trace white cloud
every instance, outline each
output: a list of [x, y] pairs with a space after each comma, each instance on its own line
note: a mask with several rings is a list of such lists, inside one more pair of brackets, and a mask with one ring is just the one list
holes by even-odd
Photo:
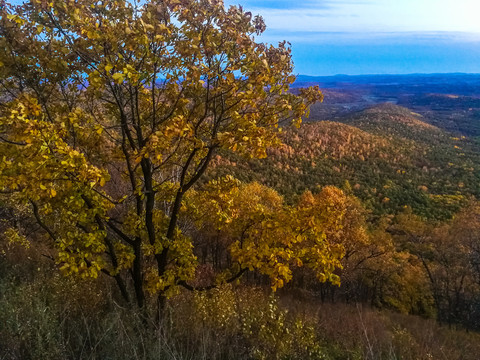
[[258, 40], [263, 42], [274, 43], [281, 41], [286, 40], [292, 43], [300, 44], [305, 43], [330, 45], [353, 44], [359, 45], [364, 44], [394, 44], [423, 43], [427, 44], [433, 41], [440, 45], [442, 42], [471, 43], [479, 47], [480, 39], [480, 33], [462, 32], [429, 31], [413, 32], [333, 32], [311, 31], [302, 32], [300, 31], [286, 33], [282, 31], [271, 30], [262, 35]]
[[[383, 32], [436, 31], [459, 32], [480, 32], [480, 23], [477, 18], [480, 11], [480, 2], [476, 0], [382, 0], [369, 1], [327, 0], [296, 1], [288, 0], [268, 0], [258, 1], [248, 0], [244, 1], [238, 0], [247, 10], [261, 14], [265, 18], [268, 28], [276, 31], [291, 32], [326, 32]], [[230, 4], [236, 2], [232, 0], [227, 0]]]

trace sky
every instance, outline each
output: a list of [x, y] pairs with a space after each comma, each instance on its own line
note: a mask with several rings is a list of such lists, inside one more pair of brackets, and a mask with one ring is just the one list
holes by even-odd
[[275, 44], [279, 41], [286, 40], [292, 44], [292, 52], [296, 73], [305, 75], [368, 74], [453, 73], [451, 72], [480, 73], [480, 0], [305, 0], [301, 1], [289, 0], [225, 0], [226, 5], [242, 5], [244, 9], [263, 16], [268, 29], [258, 40]]
[[[334, 75], [437, 73], [480, 73], [480, 0], [224, 0], [226, 6], [233, 5], [242, 5], [245, 10], [263, 16], [268, 30], [257, 40], [274, 44], [284, 39], [292, 43], [292, 55], [295, 66], [295, 73], [305, 75]], [[22, 0], [11, 0], [13, 4]]]

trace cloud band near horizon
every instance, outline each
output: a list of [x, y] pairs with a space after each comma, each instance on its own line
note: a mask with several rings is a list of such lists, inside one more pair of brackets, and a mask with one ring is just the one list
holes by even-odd
[[461, 72], [480, 73], [480, 21], [476, 18], [480, 10], [480, 3], [475, 0], [404, 0], [400, 2], [396, 0], [309, 0], [305, 1], [277, 0], [226, 0], [226, 6], [239, 3], [244, 9], [263, 16], [267, 25], [267, 30], [259, 40], [272, 43], [283, 40], [291, 41], [296, 73], [312, 75], [361, 74]]

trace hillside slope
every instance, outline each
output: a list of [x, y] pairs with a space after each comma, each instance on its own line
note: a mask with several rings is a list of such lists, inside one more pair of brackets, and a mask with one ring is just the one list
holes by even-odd
[[374, 215], [397, 212], [406, 206], [411, 206], [416, 213], [437, 219], [448, 218], [469, 195], [479, 195], [480, 166], [479, 147], [467, 137], [456, 137], [423, 121], [421, 117], [405, 108], [389, 104], [382, 104], [342, 117], [335, 122], [311, 120], [299, 129], [288, 129], [283, 136], [284, 145], [280, 148], [270, 150], [267, 159], [248, 162], [234, 155], [217, 156], [211, 176], [230, 173], [244, 181], [257, 181], [277, 189], [289, 202], [305, 190], [315, 191], [326, 185], [345, 186], [363, 201]]

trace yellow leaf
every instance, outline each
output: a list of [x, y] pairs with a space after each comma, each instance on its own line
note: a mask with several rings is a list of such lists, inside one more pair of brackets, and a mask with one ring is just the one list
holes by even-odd
[[88, 30], [87, 32], [87, 36], [89, 39], [93, 39], [94, 40], [98, 38], [99, 37], [97, 33], [96, 32], [92, 30]]
[[50, 190], [51, 197], [54, 197], [58, 194], [56, 192], [53, 188], [51, 189]]
[[114, 81], [118, 84], [122, 84], [125, 78], [125, 75], [121, 73], [114, 73], [112, 77]]

